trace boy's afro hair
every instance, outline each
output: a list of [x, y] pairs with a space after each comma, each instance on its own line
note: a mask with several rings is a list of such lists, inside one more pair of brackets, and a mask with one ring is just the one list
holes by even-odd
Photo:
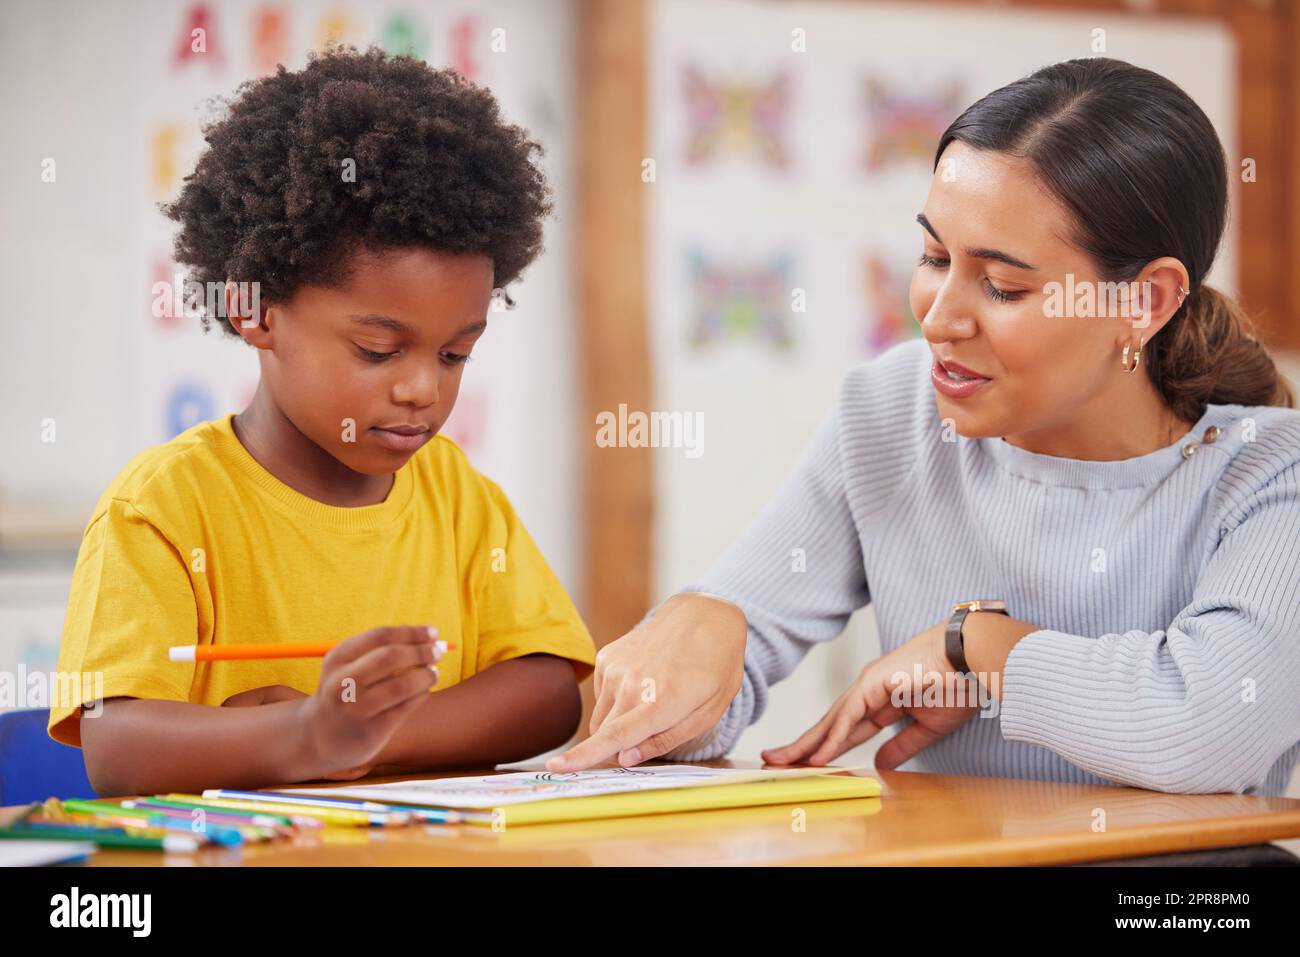
[[[180, 225], [174, 253], [198, 282], [257, 281], [262, 302], [285, 301], [304, 284], [330, 285], [345, 280], [345, 258], [358, 245], [376, 252], [405, 246], [486, 254], [494, 264], [494, 287], [504, 289], [542, 250], [542, 221], [552, 209], [547, 181], [535, 160], [543, 150], [522, 128], [504, 123], [493, 95], [450, 70], [436, 70], [417, 58], [344, 48], [311, 57], [306, 67], [293, 73], [280, 66], [275, 74], [242, 84], [222, 116], [203, 128], [208, 147], [174, 201], [160, 208]], [[354, 182], [346, 179], [347, 159], [355, 163]], [[219, 323], [226, 333], [237, 335], [228, 322]]]

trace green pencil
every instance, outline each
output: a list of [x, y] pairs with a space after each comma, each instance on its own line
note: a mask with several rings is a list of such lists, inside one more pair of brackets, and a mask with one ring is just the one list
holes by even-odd
[[169, 835], [161, 837], [136, 836], [127, 834], [122, 828], [66, 827], [54, 828], [32, 827], [0, 828], [0, 839], [89, 841], [101, 847], [150, 850], [161, 850], [169, 852], [195, 852], [200, 847], [198, 839], [180, 835]]
[[130, 799], [123, 806], [134, 810], [139, 802], [145, 802], [149, 804], [190, 811], [198, 809], [218, 817], [222, 815], [246, 818], [260, 826], [296, 826], [295, 821], [290, 817], [282, 814], [228, 807], [173, 800], [160, 796], [147, 797], [149, 798]]

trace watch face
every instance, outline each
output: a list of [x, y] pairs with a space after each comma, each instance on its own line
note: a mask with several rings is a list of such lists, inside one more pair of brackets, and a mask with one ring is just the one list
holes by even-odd
[[984, 599], [985, 600], [975, 600], [960, 602], [954, 606], [954, 612], [965, 609], [972, 611], [1003, 611], [1007, 608], [1005, 601]]

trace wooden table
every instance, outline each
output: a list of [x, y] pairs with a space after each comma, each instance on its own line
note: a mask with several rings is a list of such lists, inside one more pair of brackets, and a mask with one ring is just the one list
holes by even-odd
[[[873, 773], [884, 784], [882, 797], [804, 804], [804, 830], [795, 829], [796, 809], [791, 805], [515, 827], [500, 833], [472, 825], [329, 829], [326, 834], [235, 849], [210, 847], [192, 856], [106, 850], [94, 854], [86, 866], [286, 865], [290, 866], [465, 865], [1029, 865], [1074, 863], [1262, 843], [1300, 836], [1300, 800], [1227, 794], [1174, 795], [1142, 790], [892, 771]], [[755, 762], [722, 760], [704, 763], [720, 767], [762, 767]], [[367, 778], [369, 784], [404, 778]], [[408, 777], [460, 776], [464, 771], [446, 775], [426, 774]]]

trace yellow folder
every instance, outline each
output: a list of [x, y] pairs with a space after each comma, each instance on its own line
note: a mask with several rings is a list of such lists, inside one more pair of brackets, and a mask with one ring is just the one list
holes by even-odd
[[880, 783], [874, 778], [842, 774], [784, 779], [771, 779], [732, 784], [652, 790], [585, 797], [560, 798], [479, 809], [483, 816], [467, 815], [470, 823], [506, 828], [519, 825], [658, 814], [689, 811], [876, 797], [881, 793]]

